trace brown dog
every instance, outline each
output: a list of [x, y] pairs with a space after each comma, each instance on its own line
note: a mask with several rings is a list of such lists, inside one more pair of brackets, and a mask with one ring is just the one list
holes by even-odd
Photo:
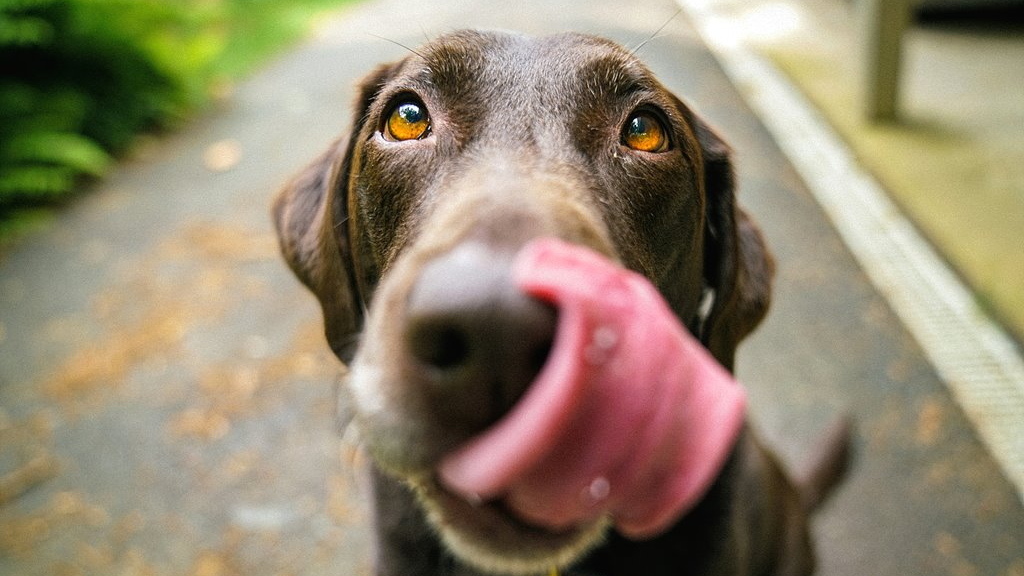
[[555, 330], [554, 311], [516, 291], [510, 279], [511, 258], [531, 239], [548, 235], [588, 247], [649, 278], [683, 324], [730, 370], [737, 344], [759, 324], [768, 306], [773, 265], [757, 227], [736, 204], [728, 146], [631, 54], [609, 41], [575, 33], [535, 39], [510, 34], [459, 32], [436, 39], [403, 60], [377, 69], [361, 85], [352, 130], [289, 184], [277, 198], [274, 211], [283, 251], [293, 270], [321, 301], [330, 346], [352, 368], [342, 396], [372, 460], [377, 576], [472, 575], [490, 573], [545, 574], [552, 565], [569, 566], [566, 574], [615, 575], [809, 575], [814, 568], [805, 515], [839, 478], [845, 460], [846, 430], [840, 428], [803, 482], [791, 483], [768, 451], [745, 429], [720, 475], [701, 502], [665, 532], [649, 540], [631, 541], [602, 525], [555, 531], [516, 519], [500, 502], [467, 502], [448, 493], [434, 478], [439, 458], [499, 419], [515, 404], [542, 367]]

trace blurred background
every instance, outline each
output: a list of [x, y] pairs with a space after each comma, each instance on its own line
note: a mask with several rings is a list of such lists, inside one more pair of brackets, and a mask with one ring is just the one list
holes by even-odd
[[[357, 450], [342, 440], [334, 420], [335, 392], [345, 373], [324, 344], [318, 306], [282, 264], [268, 216], [272, 193], [348, 127], [352, 87], [370, 69], [450, 29], [473, 27], [512, 29], [537, 34], [569, 30], [597, 33], [634, 48], [664, 82], [718, 128], [736, 151], [741, 201], [761, 224], [780, 262], [774, 304], [766, 325], [741, 349], [738, 376], [750, 390], [754, 423], [790, 466], [798, 466], [823, 427], [841, 411], [857, 419], [857, 460], [848, 481], [815, 521], [823, 575], [1024, 575], [1024, 520], [1020, 480], [1000, 466], [922, 349], [852, 256], [744, 96], [759, 86], [734, 86], [693, 26], [695, 11], [728, 18], [730, 39], [782, 71], [970, 289], [973, 299], [1007, 336], [1018, 362], [1024, 324], [1024, 7], [1019, 0], [929, 0], [913, 4], [859, 0], [528, 1], [501, 4], [464, 0], [413, 3], [395, 0], [0, 0], [0, 574], [191, 574], [369, 574], [370, 553]], [[1024, 382], [1011, 380], [1007, 417], [1024, 422]]]
[[285, 48], [306, 35], [317, 18], [351, 0], [4, 0], [0, 5], [0, 124], [3, 128], [3, 146], [0, 157], [0, 241], [7, 242], [39, 218], [46, 218], [46, 209], [78, 191], [85, 179], [105, 175], [116, 156], [132, 153], [148, 139], [183, 125], [194, 114], [230, 97], [234, 84]]

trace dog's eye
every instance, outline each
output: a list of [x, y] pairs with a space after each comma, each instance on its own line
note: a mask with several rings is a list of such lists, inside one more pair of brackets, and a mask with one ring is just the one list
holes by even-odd
[[430, 126], [430, 120], [425, 106], [416, 102], [406, 101], [398, 104], [391, 109], [384, 127], [383, 134], [386, 139], [393, 141], [402, 141], [419, 139], [424, 137], [428, 134]]
[[666, 128], [658, 117], [649, 112], [635, 112], [629, 119], [624, 128], [622, 139], [624, 145], [634, 150], [646, 152], [662, 152], [668, 150], [669, 140]]

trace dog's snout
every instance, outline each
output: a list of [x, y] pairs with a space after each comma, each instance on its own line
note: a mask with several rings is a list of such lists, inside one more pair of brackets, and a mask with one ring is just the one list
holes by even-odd
[[478, 432], [509, 410], [533, 381], [545, 362], [555, 334], [556, 315], [554, 309], [521, 293], [513, 284], [510, 271], [511, 257], [496, 253], [482, 245], [468, 244], [433, 260], [424, 267], [410, 294], [405, 315], [405, 333], [409, 364], [414, 376], [426, 386], [425, 394], [432, 404], [432, 412], [447, 429], [454, 425], [462, 434]]

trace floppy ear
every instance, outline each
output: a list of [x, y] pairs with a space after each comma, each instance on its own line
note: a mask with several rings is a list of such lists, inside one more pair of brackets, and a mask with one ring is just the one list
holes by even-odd
[[732, 371], [736, 348], [741, 340], [753, 331], [765, 316], [770, 302], [771, 285], [774, 272], [774, 263], [759, 229], [754, 222], [737, 204], [734, 187], [734, 177], [730, 148], [704, 121], [694, 115], [693, 126], [703, 157], [704, 183], [706, 203], [705, 250], [704, 273], [708, 287], [714, 291], [714, 302], [703, 326], [701, 340], [722, 365]]
[[354, 354], [357, 337], [363, 323], [363, 299], [356, 280], [355, 259], [348, 235], [349, 221], [347, 192], [350, 171], [358, 137], [366, 121], [367, 111], [383, 85], [398, 67], [394, 64], [379, 67], [360, 83], [353, 124], [348, 135], [338, 139], [321, 155], [285, 185], [275, 198], [272, 212], [282, 252], [293, 272], [317, 297], [322, 307], [327, 340], [335, 354], [344, 362], [349, 362]]

